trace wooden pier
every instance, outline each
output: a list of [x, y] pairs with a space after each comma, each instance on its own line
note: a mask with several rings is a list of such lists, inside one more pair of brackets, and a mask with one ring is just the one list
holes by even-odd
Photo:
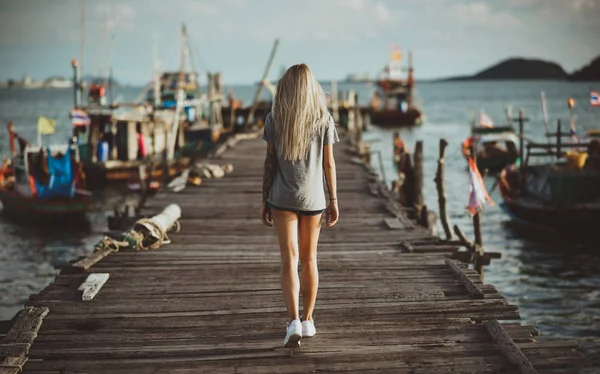
[[[244, 140], [222, 154], [218, 162], [234, 164], [234, 171], [223, 178], [206, 180], [200, 187], [190, 187], [178, 193], [160, 194], [148, 200], [144, 213], [156, 213], [169, 204], [178, 203], [182, 211], [181, 232], [169, 234], [172, 243], [151, 251], [115, 251], [83, 271], [67, 266], [49, 287], [30, 298], [29, 304], [13, 321], [0, 346], [0, 373], [84, 373], [294, 373], [351, 371], [365, 373], [573, 373], [584, 360], [572, 341], [536, 342], [537, 329], [519, 323], [519, 311], [490, 285], [484, 285], [475, 271], [449, 257], [460, 248], [437, 237], [408, 218], [407, 210], [398, 206], [390, 193], [361, 161], [345, 135], [335, 148], [339, 182], [340, 220], [335, 227], [322, 230], [319, 251], [320, 289], [315, 313], [316, 337], [302, 340], [302, 348], [293, 350], [282, 348], [287, 316], [279, 283], [279, 251], [274, 229], [263, 226], [259, 218], [265, 143], [259, 139]], [[84, 302], [78, 289], [90, 273], [109, 273], [109, 278], [93, 299]]]

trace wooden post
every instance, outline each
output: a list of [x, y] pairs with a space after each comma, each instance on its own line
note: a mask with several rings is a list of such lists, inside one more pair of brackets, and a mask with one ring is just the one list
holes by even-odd
[[415, 199], [413, 203], [413, 207], [415, 211], [416, 217], [420, 217], [423, 204], [423, 190], [422, 192], [423, 184], [423, 141], [417, 141], [415, 149], [414, 158], [414, 189]]
[[331, 95], [332, 115], [335, 123], [339, 123], [339, 106], [337, 81], [332, 79], [331, 83]]
[[450, 228], [451, 226], [447, 215], [446, 208], [446, 199], [444, 181], [444, 170], [445, 160], [444, 156], [446, 147], [447, 147], [448, 143], [445, 139], [440, 139], [439, 146], [439, 154], [438, 165], [436, 175], [434, 180], [436, 184], [438, 195], [438, 199], [440, 219], [446, 236], [446, 240], [452, 240], [453, 236]]
[[354, 92], [354, 108], [351, 109], [354, 111], [354, 118], [356, 133], [356, 139], [357, 143], [363, 140], [362, 139], [363, 126], [361, 114], [360, 107], [358, 103], [358, 94]]
[[76, 59], [73, 59], [71, 65], [72, 63], [73, 73], [73, 78], [74, 100], [74, 107], [77, 108], [81, 108], [81, 102], [82, 98], [81, 93], [81, 86], [78, 62]]
[[524, 115], [522, 107], [521, 109], [520, 107], [518, 120], [519, 124], [519, 155], [521, 159], [521, 166], [523, 165], [524, 155]]
[[557, 156], [556, 154], [557, 159], [560, 159], [561, 157], [562, 149], [562, 142], [561, 125], [561, 121], [562, 120], [558, 119], [557, 124], [557, 146], [556, 150]]
[[521, 107], [519, 110], [519, 115], [518, 119], [519, 125], [519, 155], [520, 159], [519, 178], [519, 183], [521, 191], [525, 191], [525, 183], [524, 152], [524, 119], [523, 110]]
[[[480, 274], [482, 280], [483, 280], [484, 274], [483, 265], [480, 258], [483, 254], [483, 243], [482, 239], [481, 226], [480, 213], [478, 212], [472, 216], [475, 243], [478, 250], [476, 257], [475, 255], [474, 266], [475, 270]], [[470, 148], [470, 153], [476, 166], [477, 156], [475, 150], [472, 145]], [[519, 122], [522, 123], [522, 121]]]
[[355, 97], [353, 89], [348, 92], [347, 107], [348, 119], [348, 131], [353, 135], [353, 139], [354, 139], [356, 128], [355, 123], [354, 112], [352, 109], [354, 102], [353, 102]]

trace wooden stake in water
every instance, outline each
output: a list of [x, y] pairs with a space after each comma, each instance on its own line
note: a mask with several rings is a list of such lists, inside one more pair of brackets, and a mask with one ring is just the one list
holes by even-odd
[[439, 152], [438, 165], [436, 175], [434, 181], [435, 181], [438, 194], [438, 199], [440, 219], [446, 236], [446, 240], [452, 240], [453, 236], [450, 229], [451, 225], [450, 226], [449, 220], [446, 209], [446, 198], [444, 182], [445, 150], [448, 144], [445, 139], [440, 139], [439, 146]]

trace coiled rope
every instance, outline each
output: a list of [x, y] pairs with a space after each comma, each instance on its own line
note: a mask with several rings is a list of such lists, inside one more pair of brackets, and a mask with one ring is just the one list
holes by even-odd
[[[117, 252], [122, 249], [147, 250], [151, 250], [159, 248], [163, 244], [167, 244], [171, 243], [170, 239], [167, 234], [153, 219], [143, 218], [136, 222], [133, 229], [126, 233], [122, 241], [117, 240], [106, 236], [94, 246], [94, 252], [106, 250]], [[173, 225], [175, 232], [180, 232], [180, 224], [177, 219]], [[148, 231], [147, 235], [142, 231]]]

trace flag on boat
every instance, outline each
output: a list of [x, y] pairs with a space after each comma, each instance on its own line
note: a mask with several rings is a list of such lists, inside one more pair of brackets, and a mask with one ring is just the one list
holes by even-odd
[[392, 53], [391, 57], [392, 61], [401, 61], [402, 57], [401, 51], [400, 50], [400, 46], [396, 45], [394, 45], [392, 49]]
[[72, 109], [70, 113], [71, 118], [72, 122], [72, 125], [76, 127], [79, 126], [86, 126], [90, 124], [91, 122], [89, 115], [83, 110], [81, 109]]
[[480, 127], [484, 127], [491, 128], [493, 127], [493, 122], [490, 116], [485, 113], [481, 112], [480, 115]]
[[56, 120], [41, 116], [38, 119], [38, 133], [46, 135], [53, 134], [55, 133], [56, 124]]
[[600, 93], [597, 91], [591, 91], [590, 94], [590, 105], [593, 106], [600, 106]]
[[469, 193], [469, 202], [467, 207], [466, 207], [469, 212], [473, 215], [484, 209], [484, 205], [487, 200], [491, 206], [494, 206], [494, 203], [487, 192], [481, 175], [472, 157], [469, 157], [469, 178], [470, 182]]

